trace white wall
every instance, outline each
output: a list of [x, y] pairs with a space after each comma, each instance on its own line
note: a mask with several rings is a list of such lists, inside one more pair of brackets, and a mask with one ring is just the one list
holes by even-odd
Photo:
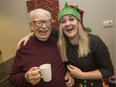
[[[115, 47], [116, 49], [115, 44], [115, 24], [116, 24], [115, 21], [115, 4], [116, 4], [115, 0], [59, 0], [59, 2], [60, 10], [63, 6], [64, 8], [64, 4], [66, 1], [70, 4], [75, 5], [79, 5], [79, 8], [83, 9], [85, 11], [84, 16], [84, 24], [87, 26], [91, 27], [93, 31], [91, 32], [98, 35], [104, 40], [104, 41], [108, 47], [110, 52], [113, 64], [115, 64], [116, 60], [115, 59]], [[17, 42], [18, 42], [20, 38], [24, 37], [26, 34], [30, 32], [29, 25], [27, 17], [27, 13], [26, 0], [0, 0], [0, 47], [2, 51], [3, 61], [5, 61], [14, 56], [15, 54]], [[109, 28], [103, 28], [102, 22], [105, 20], [110, 20], [108, 19], [113, 20], [114, 24], [113, 27]]]

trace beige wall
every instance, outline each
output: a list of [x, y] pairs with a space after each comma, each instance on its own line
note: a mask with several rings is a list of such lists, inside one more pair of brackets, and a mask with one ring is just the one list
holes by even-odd
[[27, 13], [26, 4], [25, 0], [0, 0], [0, 47], [2, 51], [2, 55], [3, 61], [5, 61], [14, 56], [15, 54], [17, 42], [18, 42], [20, 38], [24, 37], [30, 30], [29, 31], [29, 26], [27, 17]]
[[[114, 58], [115, 62], [114, 66], [115, 68], [115, 73], [116, 71], [116, 33], [115, 36], [115, 60]], [[116, 0], [115, 1], [115, 33], [116, 31]]]
[[[14, 56], [15, 54], [17, 42], [18, 42], [20, 38], [24, 37], [26, 34], [30, 32], [27, 16], [26, 0], [0, 0], [0, 47], [2, 51], [3, 61], [5, 61]], [[92, 33], [95, 34], [99, 35], [104, 41], [108, 47], [110, 52], [113, 64], [115, 63], [115, 41], [116, 43], [115, 36], [115, 25], [116, 23], [114, 23], [113, 27], [109, 28], [103, 28], [102, 22], [105, 20], [113, 20], [111, 21], [115, 22], [115, 3], [116, 5], [115, 0], [59, 0], [59, 5], [61, 9], [64, 5], [65, 1], [66, 1], [71, 4], [76, 5], [78, 4], [80, 8], [84, 10], [85, 11], [84, 16], [84, 23], [86, 26], [90, 26], [92, 29], [93, 30]]]

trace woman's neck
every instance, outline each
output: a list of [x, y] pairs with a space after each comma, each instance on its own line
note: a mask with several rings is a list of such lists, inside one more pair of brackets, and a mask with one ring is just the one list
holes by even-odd
[[78, 35], [76, 35], [76, 36], [72, 38], [68, 38], [70, 43], [73, 45], [78, 45]]

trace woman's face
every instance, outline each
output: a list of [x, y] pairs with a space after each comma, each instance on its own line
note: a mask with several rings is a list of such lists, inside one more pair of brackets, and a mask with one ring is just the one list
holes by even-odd
[[61, 28], [62, 28], [65, 35], [69, 38], [75, 38], [77, 36], [78, 28], [78, 21], [74, 16], [70, 15], [67, 15], [62, 17], [60, 22], [61, 26]]

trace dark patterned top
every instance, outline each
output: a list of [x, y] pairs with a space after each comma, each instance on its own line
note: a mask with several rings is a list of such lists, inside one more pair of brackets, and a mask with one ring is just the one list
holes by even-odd
[[[112, 75], [114, 69], [111, 61], [110, 55], [108, 51], [108, 49], [104, 43], [99, 37], [95, 35], [89, 34], [90, 44], [90, 53], [88, 54], [89, 55], [83, 58], [79, 58], [77, 53], [78, 45], [71, 45], [67, 40], [67, 52], [68, 62], [73, 65], [79, 68], [83, 71], [93, 71], [97, 69], [100, 71], [103, 77], [103, 78], [107, 78]], [[77, 80], [77, 84], [79, 84], [81, 82], [86, 85], [89, 85], [86, 87], [102, 87], [102, 80]]]

